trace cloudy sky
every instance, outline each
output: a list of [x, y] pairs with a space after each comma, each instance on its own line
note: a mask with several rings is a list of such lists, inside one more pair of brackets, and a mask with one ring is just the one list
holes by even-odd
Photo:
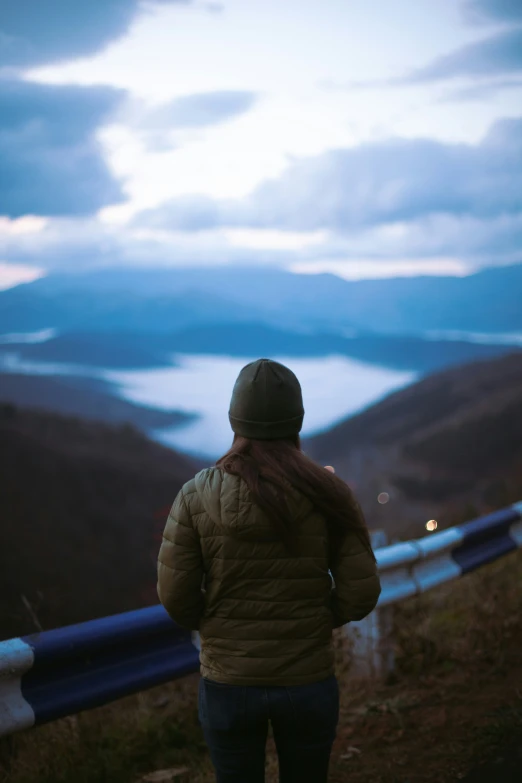
[[82, 4], [63, 0], [3, 0], [0, 21], [0, 288], [53, 269], [79, 269], [110, 264], [193, 265], [236, 263], [273, 265], [302, 272], [332, 271], [349, 278], [424, 273], [464, 274], [480, 267], [519, 261], [522, 235], [522, 3], [518, 0], [243, 0], [92, 0]]

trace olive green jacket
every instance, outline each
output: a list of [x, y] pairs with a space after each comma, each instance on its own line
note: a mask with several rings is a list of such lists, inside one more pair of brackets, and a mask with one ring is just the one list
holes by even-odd
[[219, 682], [242, 685], [297, 685], [323, 680], [335, 671], [331, 629], [367, 616], [376, 605], [381, 589], [374, 561], [355, 534], [349, 533], [344, 540], [336, 567], [329, 564], [326, 522], [303, 495], [292, 489], [288, 495], [289, 507], [299, 529], [299, 557], [289, 557], [263, 510], [253, 504], [246, 482], [212, 466], [203, 470], [183, 486], [175, 499], [165, 527], [158, 563], [158, 595], [167, 612], [179, 626], [201, 632], [200, 671], [203, 676]]

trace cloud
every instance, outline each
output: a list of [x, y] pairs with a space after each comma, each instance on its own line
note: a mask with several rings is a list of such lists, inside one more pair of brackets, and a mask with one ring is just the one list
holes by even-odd
[[513, 79], [503, 79], [479, 83], [468, 87], [450, 91], [444, 96], [439, 99], [439, 102], [457, 102], [482, 101], [495, 95], [501, 91], [522, 88], [522, 77]]
[[193, 232], [219, 227], [226, 219], [225, 215], [224, 202], [220, 202], [210, 197], [202, 195], [188, 195], [173, 199], [157, 208], [146, 210], [138, 214], [134, 221], [136, 227], [144, 227], [163, 230]]
[[391, 261], [398, 259], [415, 259], [450, 258], [477, 266], [518, 262], [522, 261], [520, 249], [522, 238], [522, 212], [514, 215], [504, 215], [487, 219], [466, 216], [443, 214], [424, 216], [408, 223], [398, 223], [362, 229], [343, 235], [335, 235], [328, 244], [327, 255], [329, 259], [362, 258], [387, 259]]
[[40, 278], [45, 274], [43, 270], [35, 267], [13, 264], [8, 264], [0, 262], [0, 291], [10, 288], [21, 283], [30, 282]]
[[415, 221], [430, 215], [443, 214], [488, 219], [522, 212], [522, 118], [506, 118], [495, 123], [482, 143], [477, 145], [450, 144], [424, 139], [394, 139], [364, 144], [354, 148], [333, 150], [315, 157], [296, 159], [280, 178], [263, 183], [248, 197], [239, 201], [217, 201], [204, 197], [179, 198], [137, 216], [136, 224], [168, 229], [196, 231], [220, 226], [261, 228], [294, 231], [332, 230], [342, 235], [363, 228], [391, 223]]
[[339, 82], [324, 79], [319, 85], [328, 90], [347, 90], [403, 86], [430, 83], [455, 78], [467, 78], [478, 79], [499, 75], [522, 72], [522, 2], [518, 0], [468, 0], [463, 9], [467, 22], [489, 25], [493, 22], [505, 23], [505, 27], [494, 34], [475, 42], [459, 48], [435, 59], [427, 65], [413, 70], [398, 78]]
[[457, 77], [480, 77], [513, 72], [522, 71], [522, 27], [503, 31], [481, 41], [467, 45], [448, 54], [438, 58], [428, 65], [398, 79], [391, 80], [388, 84], [414, 84], [434, 81]]
[[469, 18], [478, 21], [491, 21], [522, 22], [522, 5], [519, 0], [468, 0], [465, 6], [465, 11], [469, 16]]
[[[79, 2], [72, 0], [8, 0], [2, 0], [2, 11], [0, 17], [0, 66], [31, 66], [90, 55], [106, 46], [113, 40], [125, 34], [136, 15], [148, 6], [138, 0], [86, 0]], [[153, 4], [163, 4], [173, 2], [185, 2], [189, 0], [153, 0]]]
[[43, 215], [85, 215], [122, 200], [122, 193], [106, 166], [95, 136], [96, 131], [117, 105], [123, 93], [112, 89], [48, 86], [15, 80], [21, 68], [94, 54], [125, 33], [136, 16], [161, 4], [191, 1], [186, 0], [90, 0], [86, 3], [69, 0], [47, 0], [41, 3], [30, 0], [3, 0], [0, 18], [0, 97], [0, 213], [14, 217], [29, 213]]
[[[522, 118], [506, 118], [495, 123], [480, 144], [447, 144], [424, 139], [390, 139], [294, 160], [280, 178], [267, 181], [242, 200], [218, 200], [202, 195], [181, 197], [139, 214], [128, 228], [134, 239], [126, 238], [127, 253], [134, 253], [132, 241], [141, 243], [140, 258], [148, 241], [147, 252], [174, 264], [190, 258], [196, 264], [205, 259], [259, 263], [310, 264], [386, 262], [425, 263], [429, 269], [441, 258], [452, 259], [452, 263], [471, 267], [519, 261], [522, 233]], [[306, 236], [314, 236], [314, 242], [283, 241]], [[269, 249], [279, 246], [278, 254]]]
[[224, 122], [249, 110], [257, 98], [256, 93], [247, 91], [228, 90], [205, 93], [191, 94], [177, 98], [168, 104], [148, 113], [142, 123], [143, 127], [155, 129], [178, 128], [199, 128], [218, 124]]
[[222, 13], [225, 9], [223, 3], [213, 2], [207, 2], [202, 5], [206, 11], [213, 14], [218, 14]]
[[256, 92], [235, 90], [224, 90], [205, 93], [197, 93], [181, 96], [168, 103], [151, 110], [144, 107], [143, 103], [131, 101], [122, 116], [124, 121], [136, 131], [148, 149], [155, 152], [172, 149], [178, 146], [179, 139], [176, 131], [191, 132], [225, 123], [247, 112], [254, 104], [259, 96]]
[[0, 224], [0, 260], [16, 264], [36, 265], [45, 269], [83, 269], [114, 265], [176, 266], [225, 264], [230, 263], [263, 263], [281, 265], [289, 259], [295, 261], [297, 257], [295, 253], [270, 249], [256, 249], [232, 246], [222, 231], [205, 231], [198, 234], [147, 229], [140, 230], [124, 226], [105, 224], [95, 218], [71, 218], [47, 219], [38, 232], [30, 230], [13, 230], [13, 221], [8, 226]]
[[0, 214], [16, 217], [26, 214], [45, 215], [83, 215], [93, 213], [100, 207], [122, 201], [121, 187], [112, 177], [105, 164], [95, 137], [96, 128], [114, 111], [124, 93], [110, 88], [93, 87], [87, 88], [49, 86], [20, 81], [0, 81]]
[[191, 233], [102, 225], [99, 220], [70, 218], [49, 219], [39, 232], [3, 231], [0, 224], [0, 257], [12, 263], [38, 267], [48, 270], [97, 268], [109, 265], [161, 267], [222, 265], [226, 264], [265, 265], [288, 268], [299, 264], [301, 269], [340, 267], [344, 265], [383, 269], [385, 264], [408, 266], [414, 263], [419, 273], [423, 267], [432, 271], [444, 262], [449, 272], [449, 264], [454, 270], [519, 262], [522, 242], [522, 214], [484, 220], [468, 216], [436, 215], [423, 217], [410, 223], [361, 228], [346, 234], [326, 235], [323, 242], [283, 248], [243, 246], [228, 242], [227, 231], [218, 229]]

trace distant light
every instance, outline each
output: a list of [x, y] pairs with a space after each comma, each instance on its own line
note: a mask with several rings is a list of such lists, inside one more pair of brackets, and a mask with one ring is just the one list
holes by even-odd
[[432, 519], [427, 522], [425, 528], [429, 531], [434, 531], [437, 527], [437, 521]]
[[389, 500], [389, 494], [386, 492], [382, 492], [378, 495], [377, 499], [380, 504], [386, 504]]

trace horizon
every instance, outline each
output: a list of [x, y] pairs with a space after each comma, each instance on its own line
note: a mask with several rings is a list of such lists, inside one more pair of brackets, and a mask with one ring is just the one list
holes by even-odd
[[[402, 274], [396, 268], [388, 274], [364, 274], [360, 276], [353, 276], [348, 272], [343, 274], [327, 269], [318, 270], [310, 269], [301, 269], [260, 266], [249, 266], [237, 264], [224, 264], [219, 267], [211, 265], [202, 265], [196, 268], [202, 271], [215, 271], [220, 268], [225, 269], [243, 269], [269, 272], [273, 271], [291, 274], [315, 276], [331, 276], [349, 282], [358, 282], [380, 280], [389, 280], [429, 278], [467, 278], [491, 269], [503, 269], [522, 265], [522, 260], [492, 267], [478, 268], [451, 274], [445, 269], [415, 272], [410, 269], [404, 269]], [[0, 264], [0, 292], [25, 284], [62, 274], [72, 277], [101, 272], [126, 272], [143, 271], [151, 274], [168, 271], [175, 272], [194, 271], [195, 267], [190, 265], [173, 267], [165, 266], [110, 266], [71, 270], [58, 269], [47, 272], [42, 269], [32, 269], [28, 267], [22, 267], [19, 278], [14, 272], [11, 265], [4, 265]]]

